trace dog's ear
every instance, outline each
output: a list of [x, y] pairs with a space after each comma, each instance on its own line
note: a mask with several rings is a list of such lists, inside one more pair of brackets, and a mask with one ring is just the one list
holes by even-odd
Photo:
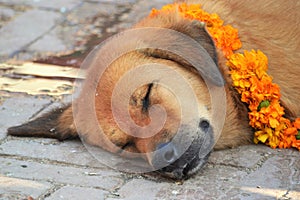
[[[223, 86], [225, 83], [218, 66], [218, 62], [216, 49], [214, 43], [212, 39], [206, 30], [205, 24], [199, 21], [194, 20], [178, 19], [167, 19], [168, 23], [166, 23], [164, 18], [159, 18], [155, 20], [152, 19], [150, 24], [147, 24], [147, 20], [141, 23], [141, 26], [158, 27], [170, 29], [175, 31], [179, 34], [174, 34], [170, 33], [166, 35], [161, 35], [157, 36], [153, 34], [149, 33], [148, 37], [150, 38], [148, 42], [160, 40], [162, 36], [164, 40], [160, 43], [163, 49], [157, 49], [149, 48], [141, 50], [140, 51], [148, 56], [152, 56], [158, 58], [166, 59], [174, 61], [198, 73], [203, 77], [207, 78], [209, 81], [218, 86]], [[194, 42], [187, 42], [187, 37]]]

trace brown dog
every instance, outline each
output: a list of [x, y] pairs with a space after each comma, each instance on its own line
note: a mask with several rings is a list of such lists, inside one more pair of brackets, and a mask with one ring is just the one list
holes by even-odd
[[[19, 126], [8, 129], [8, 134], [18, 136], [32, 136], [56, 138], [62, 140], [80, 135], [83, 140], [90, 144], [101, 147], [111, 152], [121, 154], [125, 156], [127, 152], [142, 153], [151, 166], [159, 168], [160, 163], [167, 163], [160, 171], [177, 178], [181, 178], [193, 173], [202, 166], [208, 156], [207, 152], [204, 157], [198, 156], [203, 144], [209, 151], [214, 144], [214, 149], [222, 149], [252, 143], [253, 132], [249, 126], [247, 111], [247, 106], [240, 102], [240, 97], [232, 87], [230, 78], [223, 53], [216, 49], [213, 41], [203, 25], [184, 18], [176, 12], [172, 12], [167, 15], [159, 15], [155, 17], [148, 17], [137, 24], [134, 28], [154, 27], [171, 29], [187, 35], [197, 41], [208, 53], [216, 65], [210, 65], [211, 69], [200, 68], [204, 70], [212, 83], [219, 86], [223, 84], [221, 80], [211, 80], [215, 75], [221, 72], [225, 81], [226, 101], [226, 113], [224, 126], [219, 139], [217, 140], [215, 124], [217, 119], [213, 118], [210, 109], [210, 95], [206, 84], [197, 70], [183, 59], [164, 50], [150, 49], [132, 51], [118, 57], [103, 73], [99, 81], [97, 73], [97, 62], [102, 60], [93, 60], [84, 87], [78, 99], [71, 105], [53, 111], [35, 120]], [[255, 1], [223, 0], [199, 0], [186, 2], [202, 4], [202, 9], [210, 13], [217, 13], [226, 24], [230, 24], [239, 30], [239, 35], [243, 45], [242, 50], [261, 49], [269, 58], [269, 73], [280, 87], [282, 96], [281, 103], [285, 107], [286, 117], [292, 119], [300, 115], [300, 86], [298, 76], [300, 72], [300, 58], [299, 54], [300, 48], [299, 32], [300, 28], [300, 4], [298, 0]], [[167, 118], [162, 129], [156, 134], [150, 137], [140, 137], [128, 134], [116, 123], [112, 108], [112, 95], [117, 83], [127, 72], [147, 63], [158, 63], [168, 66], [185, 78], [195, 93], [200, 113], [195, 120], [199, 126], [198, 134], [191, 136], [192, 140], [185, 152], [177, 156], [178, 145], [169, 145], [177, 132], [182, 112], [175, 94], [155, 80], [148, 84], [138, 87], [132, 94], [129, 101], [129, 113], [132, 120], [141, 127], [146, 126], [151, 123], [149, 112], [150, 107], [157, 104], [164, 108], [167, 114]], [[149, 37], [165, 37], [161, 45], [167, 46], [175, 41], [168, 35], [159, 36], [149, 33]], [[188, 133], [191, 125], [187, 123], [184, 130]], [[191, 104], [190, 98], [186, 98], [184, 103]], [[117, 98], [116, 102], [123, 102], [122, 96]], [[181, 50], [185, 50], [180, 43], [176, 46]], [[164, 149], [158, 153], [151, 153], [158, 149]], [[174, 81], [173, 84], [176, 88], [180, 83]], [[184, 138], [180, 137], [176, 143], [182, 142]], [[103, 132], [99, 132], [98, 123], [102, 128]], [[113, 53], [114, 49], [112, 46], [111, 50], [107, 54]], [[94, 113], [97, 119], [92, 119]], [[146, 72], [140, 76], [148, 75]], [[206, 137], [207, 141], [202, 140]]]

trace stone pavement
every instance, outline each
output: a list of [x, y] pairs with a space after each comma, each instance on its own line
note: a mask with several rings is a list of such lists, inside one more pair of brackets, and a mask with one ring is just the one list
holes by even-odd
[[[69, 100], [70, 96], [55, 97], [45, 96], [32, 96], [24, 94], [0, 91], [0, 199], [104, 199], [108, 200], [119, 199], [296, 199], [300, 199], [300, 153], [295, 150], [274, 150], [262, 145], [251, 145], [228, 150], [213, 152], [208, 164], [195, 176], [181, 183], [166, 179], [153, 174], [129, 174], [113, 170], [95, 160], [79, 141], [70, 141], [60, 142], [50, 139], [6, 137], [6, 128], [24, 122], [42, 112]], [[50, 0], [0, 0], [0, 59], [2, 63], [12, 59], [21, 60], [32, 60], [50, 55], [63, 55], [78, 51], [84, 51], [90, 35], [102, 39], [131, 25], [142, 17], [147, 14], [151, 7], [158, 7], [170, 1], [164, 0], [151, 1], [147, 0]], [[74, 61], [70, 60], [69, 65]]]

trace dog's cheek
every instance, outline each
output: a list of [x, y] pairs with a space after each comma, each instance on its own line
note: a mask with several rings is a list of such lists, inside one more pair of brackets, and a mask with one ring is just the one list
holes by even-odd
[[152, 125], [154, 119], [161, 118], [161, 116], [155, 116], [155, 114], [149, 115], [149, 110], [151, 113], [152, 106], [159, 106], [162, 111], [165, 115], [165, 121], [160, 121], [162, 122], [158, 125], [162, 127], [159, 131], [146, 133], [149, 135], [148, 139], [139, 138], [135, 138], [137, 148], [142, 152], [146, 153], [152, 151], [156, 148], [157, 144], [164, 142], [171, 139], [177, 131], [180, 124], [181, 112], [179, 103], [178, 103], [175, 95], [168, 89], [156, 83], [152, 88], [149, 99], [150, 104], [147, 110], [143, 110], [140, 101], [141, 97], [143, 97], [146, 95], [138, 95], [141, 94], [145, 94], [145, 88], [140, 90], [144, 92], [136, 91], [132, 98], [132, 103], [129, 107], [129, 112], [131, 117], [135, 124], [141, 127], [145, 128]]

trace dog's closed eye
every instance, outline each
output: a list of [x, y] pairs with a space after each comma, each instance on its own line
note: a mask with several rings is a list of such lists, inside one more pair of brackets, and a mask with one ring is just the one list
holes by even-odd
[[153, 85], [153, 83], [151, 83], [148, 85], [148, 89], [146, 94], [142, 100], [142, 110], [143, 112], [147, 112], [150, 105], [150, 96]]

